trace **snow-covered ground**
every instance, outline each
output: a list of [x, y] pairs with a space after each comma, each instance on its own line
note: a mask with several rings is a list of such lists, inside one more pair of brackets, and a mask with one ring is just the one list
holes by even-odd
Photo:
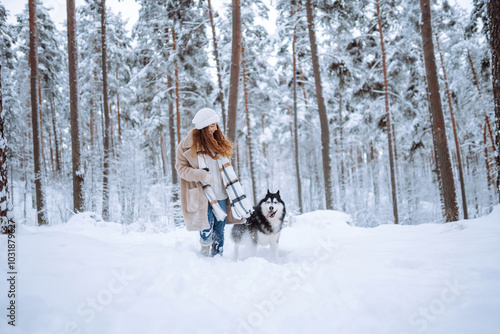
[[[270, 248], [259, 248], [256, 257], [250, 257], [248, 249], [242, 248], [240, 262], [232, 259], [233, 251], [227, 228], [225, 258], [202, 258], [198, 254], [198, 233], [176, 230], [167, 233], [123, 232], [121, 225], [95, 221], [86, 213], [75, 216], [66, 224], [39, 228], [20, 226], [17, 232], [16, 328], [7, 325], [7, 273], [0, 279], [0, 300], [1, 310], [0, 333], [56, 334], [67, 333], [117, 334], [138, 333], [148, 334], [165, 333], [422, 333], [500, 333], [500, 205], [489, 216], [478, 219], [446, 224], [425, 224], [414, 226], [383, 225], [375, 228], [350, 227], [348, 215], [332, 211], [317, 211], [294, 217], [292, 225], [283, 230], [280, 242], [280, 263], [273, 263]], [[0, 260], [3, 269], [7, 262], [6, 237], [0, 236]]]

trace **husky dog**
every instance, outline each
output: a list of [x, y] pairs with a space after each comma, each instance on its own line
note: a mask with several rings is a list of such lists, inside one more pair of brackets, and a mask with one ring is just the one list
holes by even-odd
[[241, 242], [247, 235], [252, 239], [253, 253], [256, 254], [256, 249], [258, 244], [265, 246], [269, 244], [273, 252], [274, 259], [278, 260], [278, 245], [280, 233], [286, 212], [285, 204], [280, 197], [279, 191], [272, 193], [267, 190], [266, 196], [254, 207], [254, 211], [247, 220], [246, 224], [237, 224], [233, 226], [231, 233], [232, 240], [235, 242], [235, 247], [234, 256], [237, 261], [238, 257], [238, 249]]

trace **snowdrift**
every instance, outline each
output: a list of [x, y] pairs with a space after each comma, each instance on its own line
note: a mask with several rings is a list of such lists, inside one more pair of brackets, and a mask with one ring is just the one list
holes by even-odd
[[[163, 233], [123, 232], [123, 225], [101, 221], [99, 217], [89, 212], [76, 215], [66, 224], [48, 227], [19, 227], [16, 235], [18, 273], [16, 291], [16, 328], [7, 324], [7, 281], [3, 277], [0, 283], [1, 333], [27, 333], [31, 334], [64, 333], [120, 334], [133, 333], [357, 333], [498, 333], [500, 321], [500, 206], [488, 216], [478, 219], [445, 224], [426, 224], [414, 226], [384, 225], [369, 229], [350, 226], [350, 216], [336, 211], [317, 211], [294, 217], [282, 233], [280, 243], [280, 263], [273, 263], [270, 248], [259, 248], [256, 257], [251, 257], [241, 248], [241, 261], [232, 260], [232, 243], [229, 238], [230, 227], [226, 229], [225, 258], [203, 258], [198, 255], [198, 237], [196, 233], [179, 230]], [[0, 264], [5, 267], [7, 243], [4, 235], [0, 237]]]

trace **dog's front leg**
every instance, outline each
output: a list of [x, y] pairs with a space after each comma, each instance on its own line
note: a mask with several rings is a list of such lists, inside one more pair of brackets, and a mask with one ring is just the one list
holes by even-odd
[[235, 242], [234, 251], [234, 260], [237, 261], [238, 261], [239, 255], [239, 243]]
[[279, 246], [277, 238], [275, 240], [271, 240], [270, 242], [270, 246], [272, 251], [275, 262], [278, 262], [279, 256]]
[[257, 253], [257, 245], [258, 247], [257, 243], [252, 243], [251, 247], [251, 251], [252, 257], [255, 257]]

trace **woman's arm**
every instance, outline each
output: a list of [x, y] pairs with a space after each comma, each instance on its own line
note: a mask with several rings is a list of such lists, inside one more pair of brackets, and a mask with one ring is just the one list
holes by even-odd
[[212, 180], [212, 175], [208, 171], [200, 169], [193, 168], [188, 161], [184, 155], [180, 145], [179, 146], [176, 151], [176, 162], [175, 167], [180, 177], [185, 180], [191, 182], [201, 182], [208, 183]]

